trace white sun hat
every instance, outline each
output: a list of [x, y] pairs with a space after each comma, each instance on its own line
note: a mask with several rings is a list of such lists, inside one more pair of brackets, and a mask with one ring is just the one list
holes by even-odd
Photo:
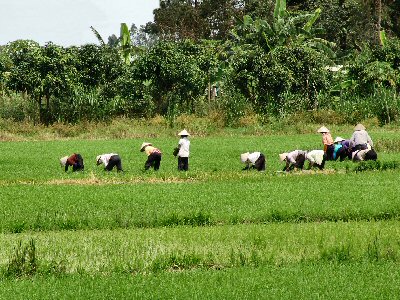
[[244, 153], [243, 152], [240, 156], [240, 158], [242, 162], [243, 163], [245, 163], [246, 162], [248, 158], [250, 153], [248, 152]]
[[190, 136], [190, 135], [186, 130], [185, 128], [184, 130], [183, 130], [177, 134], [180, 136]]
[[335, 138], [334, 143], [337, 143], [346, 140], [341, 137], [336, 137], [336, 140]]
[[365, 130], [366, 129], [365, 126], [360, 123], [356, 125], [354, 129], [356, 131]]
[[328, 128], [324, 126], [321, 126], [323, 127], [319, 128], [317, 132], [320, 133], [329, 133], [330, 132]]
[[289, 153], [282, 153], [280, 154], [279, 155], [280, 161], [283, 162], [286, 158], [288, 154]]
[[140, 151], [143, 151], [145, 147], [153, 145], [151, 143], [147, 142], [143, 142], [140, 148]]
[[65, 166], [68, 158], [68, 156], [64, 156], [66, 157], [62, 157], [60, 160], [60, 164], [61, 166]]

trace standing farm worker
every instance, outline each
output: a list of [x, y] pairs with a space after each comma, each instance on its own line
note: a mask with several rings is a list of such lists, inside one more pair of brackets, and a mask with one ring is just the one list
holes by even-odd
[[264, 154], [260, 152], [253, 152], [251, 153], [248, 152], [241, 154], [240, 157], [242, 163], [246, 164], [246, 166], [242, 169], [244, 170], [255, 169], [259, 171], [265, 171], [266, 160]]
[[160, 150], [152, 146], [152, 144], [147, 142], [143, 142], [140, 149], [141, 152], [145, 152], [148, 157], [146, 162], [145, 163], [145, 170], [147, 170], [151, 167], [153, 167], [155, 171], [159, 170], [162, 154]]
[[303, 169], [306, 158], [307, 152], [302, 150], [295, 150], [291, 152], [279, 154], [280, 161], [286, 163], [285, 167], [284, 167], [283, 171], [290, 171], [294, 169], [298, 169], [302, 170]]
[[314, 150], [307, 152], [306, 157], [306, 158], [309, 162], [309, 164], [308, 169], [312, 169], [313, 167], [317, 167], [321, 170], [323, 170], [325, 165], [326, 157], [325, 152], [322, 150]]
[[61, 166], [65, 168], [65, 172], [67, 172], [69, 166], [72, 166], [73, 170], [73, 172], [78, 171], [83, 171], [84, 169], [84, 165], [82, 156], [79, 154], [75, 153], [70, 156], [66, 156], [60, 159], [60, 162]]
[[359, 150], [366, 150], [368, 147], [368, 143], [373, 148], [373, 144], [372, 140], [367, 132], [365, 127], [361, 124], [357, 124], [354, 129], [354, 133], [350, 139], [351, 142], [352, 152]]
[[113, 168], [116, 167], [118, 172], [123, 171], [121, 161], [121, 159], [119, 155], [115, 153], [111, 153], [107, 154], [97, 155], [96, 160], [97, 165], [104, 164], [104, 170], [107, 171], [112, 171]]
[[329, 130], [329, 129], [324, 126], [320, 127], [317, 132], [322, 134], [322, 140], [324, 147], [324, 149], [323, 149], [326, 154], [326, 160], [333, 160], [334, 142]]
[[336, 159], [340, 158], [340, 161], [344, 161], [348, 155], [348, 149], [345, 144], [343, 144], [341, 143], [345, 141], [344, 139], [340, 137], [336, 137], [334, 141], [334, 145], [333, 160], [338, 160]]
[[174, 156], [178, 156], [178, 170], [181, 171], [188, 171], [189, 165], [189, 157], [190, 141], [188, 138], [190, 135], [185, 129], [178, 133], [179, 134], [177, 135], [181, 137], [178, 143], [178, 145], [174, 150]]

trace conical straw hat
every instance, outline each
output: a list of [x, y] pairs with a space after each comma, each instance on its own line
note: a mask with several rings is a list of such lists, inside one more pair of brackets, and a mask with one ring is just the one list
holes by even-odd
[[282, 153], [280, 154], [279, 155], [280, 161], [283, 162], [286, 158], [288, 154], [289, 153]]
[[249, 152], [245, 152], [247, 153], [244, 153], [240, 155], [240, 160], [241, 158], [242, 163], [245, 163], [247, 160], [250, 153]]
[[62, 157], [60, 160], [60, 164], [61, 166], [65, 166], [68, 158], [68, 156], [64, 156], [66, 157]]
[[185, 128], [184, 130], [183, 130], [177, 134], [180, 136], [190, 136], [190, 135], [186, 130]]
[[336, 140], [335, 138], [334, 143], [337, 143], [346, 140], [340, 137], [336, 137]]
[[329, 133], [330, 132], [328, 128], [324, 126], [321, 126], [323, 127], [319, 128], [317, 132], [320, 133]]
[[360, 123], [356, 125], [354, 129], [355, 131], [364, 130], [366, 129], [365, 126]]
[[143, 142], [140, 148], [140, 151], [143, 151], [146, 146], [151, 146], [152, 144], [148, 142]]

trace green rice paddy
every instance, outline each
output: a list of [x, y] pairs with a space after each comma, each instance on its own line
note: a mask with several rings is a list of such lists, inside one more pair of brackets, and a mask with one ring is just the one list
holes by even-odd
[[[361, 173], [353, 162], [327, 162], [325, 171], [306, 171], [287, 174], [280, 172], [279, 153], [297, 149], [311, 150], [321, 148], [320, 135], [300, 135], [249, 136], [229, 134], [213, 137], [192, 137], [190, 168], [188, 173], [179, 173], [172, 151], [178, 140], [174, 137], [145, 139], [161, 149], [163, 156], [160, 172], [143, 172], [146, 156], [138, 150], [143, 139], [28, 141], [18, 142], [1, 142], [0, 175], [0, 262], [1, 274], [0, 299], [33, 299], [67, 299], [175, 298], [296, 299], [397, 299], [400, 295], [400, 185], [399, 152], [382, 142], [400, 140], [398, 133], [371, 132], [373, 139], [384, 146], [378, 154], [380, 163], [390, 167], [380, 170], [372, 168]], [[239, 155], [247, 151], [262, 151], [267, 158], [267, 172], [242, 171]], [[121, 154], [124, 173], [107, 172], [95, 164], [96, 155], [111, 152]], [[79, 173], [65, 172], [58, 163], [59, 158], [74, 152], [81, 153], [85, 161], [85, 171]]]

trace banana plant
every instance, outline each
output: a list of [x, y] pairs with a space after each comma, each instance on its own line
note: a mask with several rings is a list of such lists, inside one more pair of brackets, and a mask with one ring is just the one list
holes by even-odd
[[98, 40], [101, 46], [105, 46], [105, 43], [103, 39], [97, 30], [92, 26], [90, 26], [90, 28]]
[[122, 57], [125, 63], [125, 64], [129, 65], [131, 60], [132, 44], [131, 40], [130, 31], [126, 23], [121, 23], [120, 34], [120, 49]]
[[322, 51], [332, 56], [334, 55], [333, 48], [335, 44], [315, 36], [317, 31], [312, 27], [318, 19], [321, 13], [320, 7], [312, 13], [305, 13], [294, 16], [290, 15], [286, 8], [286, 0], [276, 0], [274, 12], [274, 18], [272, 23], [257, 18], [253, 20], [252, 16], [245, 15], [242, 22], [237, 28], [232, 31], [233, 35], [240, 44], [257, 44], [263, 48], [267, 52], [271, 51], [277, 47], [293, 44], [301, 44], [317, 50]]
[[[137, 53], [141, 51], [142, 50], [138, 47], [133, 46], [131, 38], [131, 34], [129, 29], [126, 23], [121, 23], [120, 32], [120, 36], [118, 39], [118, 44], [117, 42], [115, 46], [110, 46], [113, 47], [118, 46], [121, 54], [122, 60], [123, 60], [125, 64], [129, 65], [131, 61], [132, 53]], [[99, 42], [101, 46], [106, 46], [106, 45], [103, 39], [97, 30], [92, 26], [90, 28], [95, 35]]]

